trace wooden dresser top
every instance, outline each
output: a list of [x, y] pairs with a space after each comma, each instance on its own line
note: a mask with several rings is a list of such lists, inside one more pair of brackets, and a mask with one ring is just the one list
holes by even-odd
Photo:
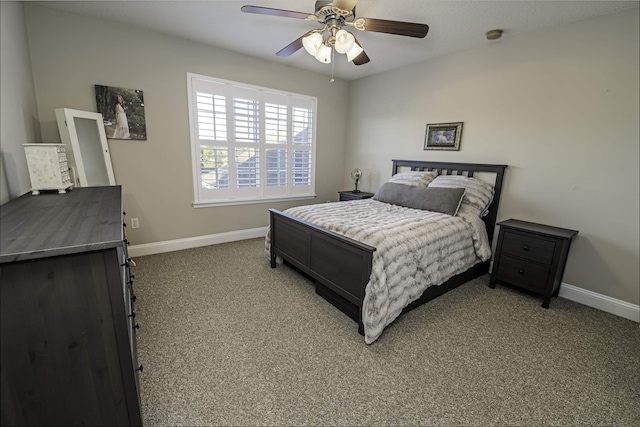
[[0, 263], [10, 262], [70, 254], [116, 247], [122, 244], [123, 239], [121, 186], [106, 186], [104, 187], [83, 187], [69, 190], [64, 194], [50, 192], [34, 195], [27, 193], [0, 206]]

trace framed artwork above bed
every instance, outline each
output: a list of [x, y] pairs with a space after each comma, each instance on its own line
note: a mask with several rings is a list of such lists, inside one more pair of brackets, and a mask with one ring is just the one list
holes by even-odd
[[454, 123], [427, 124], [425, 139], [424, 150], [446, 150], [459, 151], [460, 143], [463, 122], [456, 122]]

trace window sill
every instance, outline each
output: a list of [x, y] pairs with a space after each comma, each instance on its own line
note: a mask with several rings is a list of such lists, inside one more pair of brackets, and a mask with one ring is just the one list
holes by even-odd
[[281, 196], [268, 198], [250, 199], [227, 199], [216, 201], [194, 201], [192, 204], [194, 208], [201, 208], [225, 206], [243, 205], [285, 201], [306, 200], [313, 200], [318, 196], [314, 194], [314, 195], [295, 196], [283, 197]]

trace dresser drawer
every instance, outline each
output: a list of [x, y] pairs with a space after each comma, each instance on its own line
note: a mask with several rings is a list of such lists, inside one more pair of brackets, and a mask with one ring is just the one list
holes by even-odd
[[533, 236], [525, 235], [508, 231], [505, 230], [502, 251], [511, 255], [523, 258], [524, 259], [542, 263], [548, 265], [550, 265], [554, 255], [555, 246], [555, 242], [538, 238]]
[[550, 268], [539, 264], [504, 255], [500, 256], [499, 268], [497, 274], [497, 279], [506, 282], [531, 288], [542, 290], [546, 289]]

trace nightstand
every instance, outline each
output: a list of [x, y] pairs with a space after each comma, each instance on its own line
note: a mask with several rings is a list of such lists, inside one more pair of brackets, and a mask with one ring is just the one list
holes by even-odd
[[512, 219], [497, 223], [500, 228], [489, 287], [494, 289], [497, 281], [514, 285], [542, 295], [543, 299], [542, 307], [548, 308], [552, 297], [558, 296], [571, 241], [578, 231], [561, 228]]
[[363, 199], [367, 199], [373, 197], [374, 193], [371, 193], [360, 191], [356, 193], [353, 191], [339, 191], [340, 197], [340, 201], [359, 200]]

